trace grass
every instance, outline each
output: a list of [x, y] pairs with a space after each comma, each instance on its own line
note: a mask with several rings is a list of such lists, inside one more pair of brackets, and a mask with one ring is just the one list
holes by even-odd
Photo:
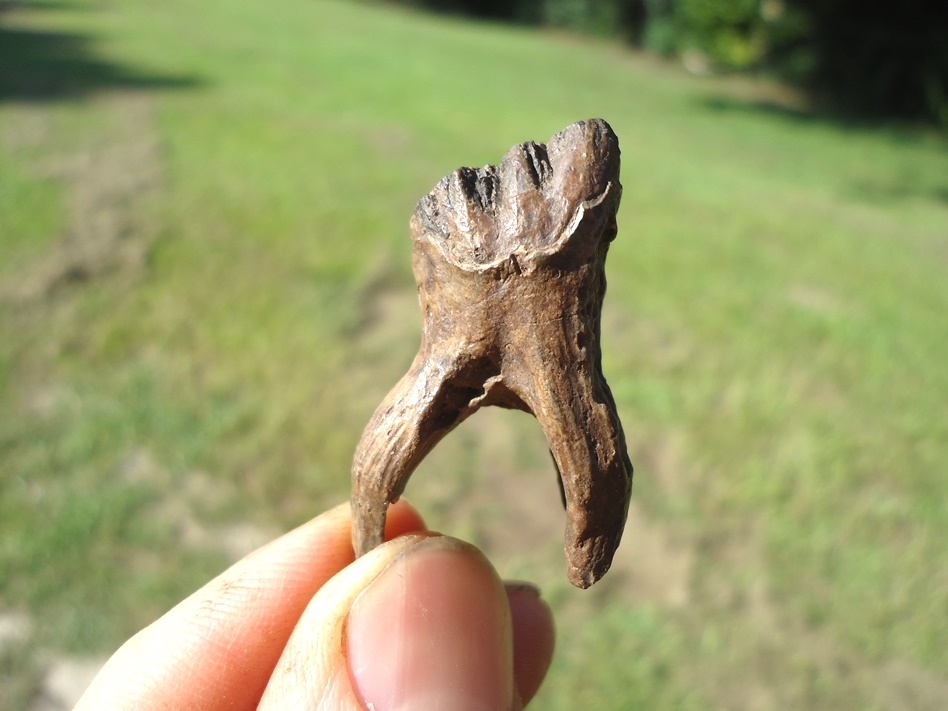
[[[733, 77], [699, 79], [616, 46], [573, 37], [420, 15], [378, 4], [292, 0], [275, 12], [252, 2], [128, 2], [109, 6], [73, 0], [2, 10], [0, 32], [70, 35], [68, 62], [6, 57], [11, 73], [0, 85], [0, 610], [29, 614], [32, 633], [0, 651], [0, 707], [26, 708], [50, 653], [103, 654], [211, 576], [235, 555], [224, 534], [239, 523], [277, 532], [347, 496], [349, 459], [364, 422], [415, 353], [418, 335], [406, 224], [416, 200], [453, 167], [497, 161], [515, 141], [546, 138], [579, 117], [604, 116], [622, 142], [624, 195], [604, 319], [605, 370], [620, 406], [637, 471], [635, 516], [687, 553], [686, 600], [638, 597], [636, 539], [626, 538], [627, 560], [588, 595], [563, 584], [557, 527], [529, 550], [512, 540], [527, 497], [557, 497], [536, 423], [484, 412], [449, 437], [413, 480], [409, 493], [434, 526], [484, 544], [506, 577], [531, 576], [543, 585], [559, 616], [560, 648], [537, 708], [881, 709], [940, 695], [948, 681], [948, 511], [942, 466], [948, 452], [948, 279], [948, 150], [943, 138], [912, 126], [843, 124], [801, 112], [775, 86]], [[519, 487], [521, 499], [499, 502], [483, 487], [494, 470]]]

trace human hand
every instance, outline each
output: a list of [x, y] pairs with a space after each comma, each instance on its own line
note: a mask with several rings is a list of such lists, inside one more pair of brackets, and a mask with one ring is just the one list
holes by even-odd
[[552, 614], [535, 589], [522, 583], [503, 586], [492, 566], [474, 546], [427, 531], [419, 514], [401, 501], [389, 509], [385, 543], [354, 562], [350, 539], [351, 518], [348, 504], [338, 506], [247, 556], [125, 643], [108, 662], [77, 704], [76, 711], [128, 710], [347, 709], [382, 711], [392, 709], [469, 711], [519, 709], [534, 696], [550, 664], [554, 640]]

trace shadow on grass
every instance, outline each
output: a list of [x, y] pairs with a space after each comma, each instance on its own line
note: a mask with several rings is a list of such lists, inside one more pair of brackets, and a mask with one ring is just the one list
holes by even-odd
[[948, 178], [943, 185], [917, 185], [910, 176], [897, 181], [877, 182], [866, 180], [854, 183], [851, 187], [854, 195], [871, 202], [894, 202], [909, 199], [921, 199], [944, 204], [948, 207]]
[[[811, 110], [768, 100], [747, 100], [724, 96], [713, 95], [703, 97], [698, 102], [702, 108], [721, 115], [733, 115], [738, 114], [762, 116], [793, 124], [829, 127], [840, 132], [872, 133], [900, 145], [922, 147], [926, 150], [942, 151], [948, 158], [948, 133], [942, 133], [937, 138], [933, 127], [903, 122], [893, 119], [874, 119], [870, 117], [853, 116], [816, 109]], [[933, 183], [912, 175], [901, 175], [896, 182], [885, 182], [881, 179], [861, 181], [851, 187], [854, 193], [867, 200], [900, 200], [908, 198], [919, 198], [948, 204], [948, 178]]]
[[[201, 81], [195, 77], [158, 75], [117, 64], [96, 55], [94, 37], [85, 35], [3, 26], [4, 13], [17, 8], [18, 3], [0, 2], [0, 101], [75, 99], [106, 89], [147, 89], [188, 88], [200, 85]], [[29, 9], [55, 9], [58, 3], [29, 3]]]
[[[937, 129], [931, 124], [914, 123], [896, 118], [885, 118], [846, 113], [825, 107], [806, 108], [767, 99], [740, 99], [723, 95], [705, 95], [696, 102], [703, 108], [722, 114], [753, 114], [800, 124], [822, 125], [848, 131], [866, 131], [883, 134], [896, 141], [907, 144], [925, 142]], [[943, 148], [948, 151], [948, 141], [941, 141]], [[942, 137], [948, 137], [948, 133], [943, 133]]]
[[700, 99], [700, 103], [704, 108], [721, 113], [750, 113], [783, 119], [801, 123], [814, 123], [828, 119], [815, 112], [767, 100], [744, 100], [721, 96], [707, 96]]

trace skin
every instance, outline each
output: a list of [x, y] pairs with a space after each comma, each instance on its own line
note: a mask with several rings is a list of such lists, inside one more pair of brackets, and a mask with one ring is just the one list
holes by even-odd
[[350, 540], [352, 522], [348, 504], [334, 508], [247, 556], [123, 644], [102, 670], [75, 708], [155, 711], [169, 709], [399, 709], [520, 709], [532, 699], [549, 667], [554, 641], [552, 614], [533, 586], [502, 583], [486, 558], [473, 546], [427, 530], [419, 514], [404, 501], [390, 508], [383, 545], [355, 562]]

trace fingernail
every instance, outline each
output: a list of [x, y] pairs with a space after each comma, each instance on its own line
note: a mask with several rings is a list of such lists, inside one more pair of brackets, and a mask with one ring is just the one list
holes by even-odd
[[508, 580], [503, 582], [508, 596], [524, 596], [536, 599], [541, 598], [541, 592], [538, 586], [528, 581], [514, 580]]
[[423, 540], [397, 557], [356, 600], [349, 615], [347, 653], [352, 682], [366, 708], [375, 711], [450, 709], [454, 711], [494, 711], [512, 708], [514, 694], [512, 636], [506, 592], [491, 565], [476, 548], [446, 536]]
[[552, 612], [549, 607], [542, 599], [540, 589], [530, 583], [519, 581], [507, 581], [505, 585], [511, 610], [514, 645], [514, 674], [519, 694], [522, 699], [529, 699], [534, 696], [542, 682], [550, 666], [555, 645], [555, 628]]

